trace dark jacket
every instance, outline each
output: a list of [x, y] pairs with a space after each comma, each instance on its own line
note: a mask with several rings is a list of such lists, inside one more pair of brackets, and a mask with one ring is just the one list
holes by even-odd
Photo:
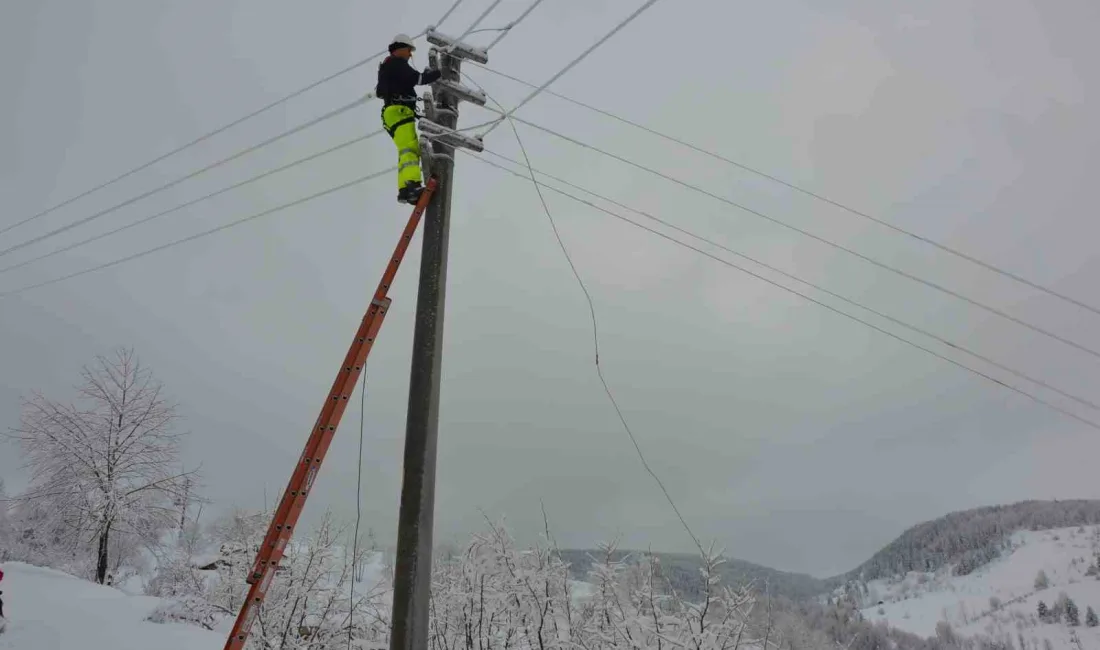
[[383, 100], [385, 106], [397, 104], [406, 106], [416, 111], [416, 97], [415, 86], [430, 84], [439, 79], [442, 73], [438, 70], [426, 69], [422, 72], [418, 72], [409, 64], [407, 60], [400, 57], [388, 56], [378, 67], [378, 79], [375, 91], [376, 95]]

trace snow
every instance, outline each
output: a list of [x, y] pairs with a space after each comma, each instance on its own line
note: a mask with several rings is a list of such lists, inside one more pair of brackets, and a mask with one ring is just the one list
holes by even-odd
[[[957, 633], [966, 636], [980, 634], [1011, 637], [1018, 648], [1018, 634], [1040, 648], [1045, 638], [1056, 648], [1079, 648], [1070, 638], [1073, 630], [1085, 648], [1100, 648], [1100, 628], [1089, 628], [1084, 625], [1087, 606], [1100, 611], [1100, 579], [1084, 575], [1100, 551], [1100, 527], [1091, 527], [1019, 532], [1011, 536], [1011, 550], [967, 576], [951, 576], [951, 566], [934, 573], [910, 573], [902, 578], [870, 581], [862, 612], [869, 621], [885, 621], [893, 627], [924, 636], [935, 636], [938, 621], [948, 621]], [[1040, 599], [1051, 607], [1063, 591], [1074, 600], [1080, 610], [1081, 626], [1072, 628], [1065, 623], [1040, 623], [1036, 612]], [[1035, 590], [1035, 579], [1041, 569], [1050, 580], [1047, 589]], [[1003, 604], [995, 613], [991, 611], [991, 597], [997, 597]]]
[[0, 650], [147, 650], [152, 647], [161, 650], [214, 650], [224, 647], [225, 635], [182, 624], [156, 624], [143, 620], [162, 601], [152, 597], [128, 595], [119, 590], [84, 581], [58, 571], [13, 562], [5, 563], [3, 587], [7, 628], [0, 636]]

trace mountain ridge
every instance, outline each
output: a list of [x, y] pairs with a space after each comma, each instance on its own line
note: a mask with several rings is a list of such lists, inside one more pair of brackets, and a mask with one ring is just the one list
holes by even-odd
[[[1066, 500], [1027, 500], [1006, 504], [985, 506], [950, 512], [937, 518], [921, 522], [909, 527], [865, 561], [849, 571], [827, 578], [820, 578], [802, 573], [784, 571], [744, 560], [728, 557], [721, 569], [723, 579], [735, 584], [753, 580], [767, 583], [771, 593], [798, 601], [823, 596], [848, 583], [861, 582], [901, 575], [911, 571], [935, 571], [952, 564], [957, 575], [965, 575], [999, 557], [1010, 535], [1021, 530], [1045, 530], [1065, 527], [1100, 524], [1100, 500], [1070, 499]], [[670, 553], [623, 549], [614, 551], [611, 559], [617, 561], [630, 557], [653, 556], [659, 559], [673, 587], [687, 594], [698, 593], [701, 586], [698, 576], [699, 556], [688, 553]], [[559, 552], [570, 565], [574, 578], [583, 580], [594, 558], [601, 558], [605, 553], [597, 549], [564, 549]]]

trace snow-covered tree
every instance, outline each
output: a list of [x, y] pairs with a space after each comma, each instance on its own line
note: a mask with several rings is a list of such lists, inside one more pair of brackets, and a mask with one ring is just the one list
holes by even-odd
[[588, 649], [627, 647], [658, 650], [665, 648], [694, 648], [698, 650], [734, 650], [748, 646], [759, 647], [766, 633], [751, 617], [757, 599], [749, 586], [733, 587], [722, 584], [719, 568], [724, 560], [711, 547], [702, 554], [700, 571], [704, 593], [697, 599], [688, 600], [679, 596], [676, 591], [663, 588], [667, 580], [651, 557], [630, 565], [622, 561], [606, 561], [593, 567], [588, 581], [594, 585], [590, 616], [583, 617]]
[[1080, 625], [1080, 620], [1078, 607], [1072, 599], [1067, 597], [1064, 604], [1064, 609], [1066, 621], [1070, 626], [1076, 626]]
[[1100, 623], [1100, 619], [1098, 619], [1097, 614], [1091, 606], [1087, 606], [1085, 622], [1087, 627], [1097, 627]]
[[32, 482], [20, 501], [35, 503], [51, 529], [59, 531], [73, 548], [94, 545], [94, 579], [103, 584], [111, 567], [111, 551], [133, 546], [137, 541], [156, 542], [160, 532], [172, 526], [176, 518], [172, 503], [189, 473], [179, 471], [179, 447], [182, 435], [175, 430], [176, 410], [162, 395], [162, 385], [139, 363], [132, 350], [121, 349], [110, 359], [99, 357], [94, 365], [82, 369], [82, 383], [77, 387], [80, 404], [70, 404], [37, 395], [26, 401], [20, 426], [10, 435], [22, 445]]
[[520, 550], [502, 524], [490, 524], [486, 533], [476, 535], [464, 551], [449, 558], [443, 557], [434, 565], [429, 637], [429, 647], [433, 650], [462, 650], [518, 647], [551, 649], [577, 647], [582, 641], [577, 613], [572, 602], [568, 567], [555, 551], [540, 545]]
[[206, 596], [213, 604], [227, 614], [235, 616], [243, 602], [247, 587], [245, 579], [252, 567], [257, 552], [262, 542], [272, 515], [270, 512], [251, 512], [239, 509], [235, 509], [211, 523], [208, 536], [217, 549], [216, 558], [211, 562], [217, 575]]
[[1034, 585], [1035, 590], [1041, 590], [1045, 589], [1049, 587], [1049, 580], [1044, 570], [1040, 569], [1035, 578]]
[[[388, 575], [376, 580], [355, 580], [355, 567], [363, 565], [370, 548], [362, 548], [353, 553], [341, 543], [344, 530], [335, 524], [330, 513], [325, 513], [317, 527], [299, 539], [290, 542], [252, 627], [247, 648], [251, 650], [334, 650], [348, 647], [349, 641], [377, 643], [385, 639], [389, 625], [384, 606]], [[151, 585], [169, 599], [149, 619], [155, 622], [181, 621], [213, 628], [220, 622], [236, 616], [249, 587], [245, 580], [270, 521], [271, 513], [236, 510], [218, 519], [210, 527], [207, 540], [218, 548], [216, 557], [203, 559], [204, 572], [193, 564], [173, 563], [164, 566]]]
[[354, 617], [355, 627], [351, 636], [373, 640], [389, 625], [381, 607], [386, 588], [384, 584], [364, 585], [356, 590], [354, 603], [349, 600], [353, 566], [363, 558], [352, 558], [338, 543], [344, 533], [334, 523], [330, 513], [326, 513], [317, 527], [309, 536], [299, 542], [292, 542], [260, 610], [250, 636], [250, 647], [267, 650], [336, 650], [349, 646], [349, 626]]

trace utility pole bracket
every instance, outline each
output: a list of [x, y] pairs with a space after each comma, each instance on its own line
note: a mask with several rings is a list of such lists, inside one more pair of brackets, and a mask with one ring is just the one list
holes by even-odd
[[427, 137], [421, 136], [419, 139], [421, 167], [423, 178], [432, 178], [433, 162], [435, 155], [431, 142]]
[[441, 79], [432, 85], [441, 93], [446, 93], [458, 100], [467, 102], [481, 106], [486, 104], [487, 98], [484, 92], [470, 88], [458, 82], [446, 79]]
[[436, 110], [436, 103], [431, 90], [425, 90], [422, 96], [422, 98], [424, 109], [424, 116], [431, 121], [438, 121]]
[[480, 152], [484, 150], [483, 139], [479, 136], [473, 136], [453, 130], [432, 121], [421, 119], [420, 124], [421, 132], [433, 140], [441, 142], [453, 148], [462, 148]]
[[457, 58], [471, 60], [483, 64], [488, 63], [488, 54], [486, 50], [482, 48], [461, 42], [454, 38], [440, 33], [433, 29], [429, 29], [426, 36], [427, 40], [433, 45], [446, 49], [447, 53]]

